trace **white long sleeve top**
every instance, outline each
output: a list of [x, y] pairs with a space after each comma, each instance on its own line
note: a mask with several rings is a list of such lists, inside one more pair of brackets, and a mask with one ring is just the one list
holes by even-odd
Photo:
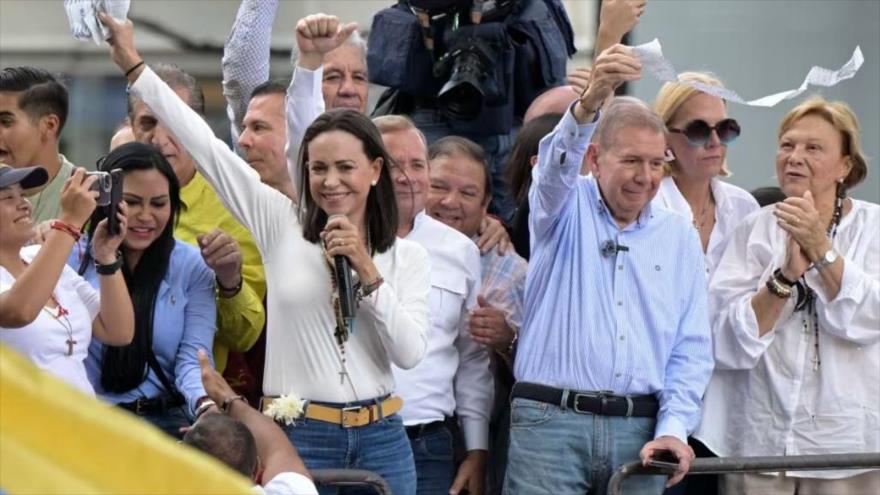
[[339, 403], [368, 399], [391, 393], [394, 389], [391, 362], [405, 369], [415, 366], [425, 354], [428, 325], [428, 294], [430, 286], [430, 266], [427, 254], [421, 246], [405, 240], [397, 240], [393, 247], [372, 259], [385, 281], [374, 294], [362, 301], [356, 315], [356, 330], [347, 343], [346, 352], [348, 380], [340, 380], [340, 359], [334, 333], [336, 322], [331, 306], [330, 271], [320, 246], [305, 240], [295, 204], [280, 192], [260, 182], [258, 174], [220, 140], [216, 138], [208, 125], [147, 67], [130, 89], [133, 95], [143, 100], [190, 154], [227, 209], [252, 232], [264, 261], [268, 285], [267, 334], [264, 391], [267, 395], [295, 394], [306, 399]]
[[489, 419], [494, 393], [493, 379], [489, 367], [489, 355], [486, 347], [473, 341], [468, 330], [468, 313], [476, 306], [481, 282], [480, 254], [476, 244], [456, 230], [430, 217], [424, 211], [415, 216], [413, 228], [405, 239], [421, 244], [428, 252], [431, 263], [431, 288], [429, 299], [431, 325], [426, 355], [420, 364], [409, 370], [393, 368], [399, 395], [406, 401], [401, 414], [406, 426], [441, 420], [456, 413], [461, 423], [467, 450], [488, 449]]
[[[787, 235], [778, 226], [771, 206], [748, 216], [734, 232], [710, 282], [710, 306], [714, 321], [713, 325], [716, 371], [704, 399], [703, 421], [695, 435], [719, 456], [761, 456], [880, 452], [880, 206], [853, 199], [851, 211], [842, 219], [832, 245], [845, 264], [839, 294], [830, 301], [815, 268], [806, 273], [806, 281], [816, 292], [821, 366], [814, 372], [813, 363], [815, 335], [811, 324], [804, 326], [805, 311], [793, 311], [796, 297], [788, 301], [772, 330], [759, 338], [756, 317], [751, 305], [751, 299], [784, 260]], [[850, 470], [842, 471], [788, 471], [787, 476], [831, 479], [853, 476], [866, 471]]]
[[[705, 255], [707, 278], [711, 276], [720, 260], [729, 237], [736, 226], [747, 216], [761, 207], [750, 193], [741, 188], [715, 178], [710, 181], [713, 196], [716, 202], [715, 224], [710, 234], [709, 241]], [[672, 177], [668, 176], [662, 179], [657, 193], [653, 201], [657, 205], [674, 211], [684, 216], [689, 222], [693, 222], [694, 216], [690, 206], [676, 185]]]

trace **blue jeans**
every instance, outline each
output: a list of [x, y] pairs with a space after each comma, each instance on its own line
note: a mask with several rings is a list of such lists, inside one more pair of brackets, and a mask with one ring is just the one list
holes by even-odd
[[[298, 451], [308, 469], [365, 469], [376, 473], [383, 477], [395, 495], [414, 495], [416, 491], [416, 476], [412, 453], [401, 418], [395, 414], [365, 426], [346, 429], [337, 424], [301, 418], [292, 425], [283, 427], [286, 434]], [[370, 488], [350, 487], [339, 489], [324, 487], [318, 490], [323, 495], [338, 493], [347, 494], [375, 494]], [[371, 404], [372, 400], [348, 405]]]
[[167, 409], [160, 413], [140, 416], [145, 420], [149, 422], [167, 434], [178, 440], [183, 439], [183, 434], [179, 431], [181, 427], [186, 427], [192, 424], [191, 420], [184, 410], [185, 406], [180, 406]]
[[[644, 444], [653, 439], [656, 418], [603, 416], [577, 413], [557, 406], [523, 398], [516, 398], [512, 400], [511, 412], [510, 445], [504, 491], [506, 495], [525, 494], [552, 494], [571, 493], [606, 494], [608, 482], [614, 471], [627, 462], [638, 460], [640, 451]], [[663, 492], [666, 476], [632, 476], [623, 483], [623, 493], [659, 495]]]
[[446, 495], [454, 480], [455, 470], [453, 436], [446, 426], [437, 429], [410, 440], [412, 450], [415, 463], [418, 482], [417, 491], [418, 495]]
[[423, 109], [414, 111], [411, 116], [412, 120], [425, 136], [429, 144], [441, 138], [452, 135], [460, 135], [473, 141], [481, 147], [486, 154], [492, 185], [492, 200], [490, 205], [489, 212], [498, 216], [508, 225], [512, 222], [517, 206], [516, 202], [511, 198], [505, 174], [508, 156], [514, 144], [518, 128], [514, 128], [507, 134], [480, 136], [454, 133], [442, 113], [436, 110], [428, 110]]

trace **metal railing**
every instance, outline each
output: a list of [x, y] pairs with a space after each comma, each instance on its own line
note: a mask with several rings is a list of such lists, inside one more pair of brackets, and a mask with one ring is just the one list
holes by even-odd
[[[799, 456], [736, 457], [698, 458], [692, 462], [687, 475], [719, 474], [757, 472], [847, 469], [863, 469], [880, 468], [880, 453], [859, 453], [854, 454], [805, 455]], [[609, 480], [607, 495], [621, 495], [621, 485], [626, 478], [633, 475], [665, 475], [669, 472], [659, 468], [642, 466], [639, 460], [621, 466]]]
[[386, 481], [379, 475], [373, 472], [365, 470], [347, 469], [317, 469], [309, 471], [316, 485], [321, 486], [335, 486], [339, 487], [352, 486], [369, 486], [379, 495], [392, 495], [392, 492]]

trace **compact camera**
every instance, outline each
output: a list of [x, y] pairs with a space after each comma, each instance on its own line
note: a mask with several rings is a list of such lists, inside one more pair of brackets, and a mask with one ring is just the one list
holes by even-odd
[[86, 176], [95, 176], [99, 178], [91, 185], [90, 190], [98, 191], [97, 205], [106, 209], [107, 213], [109, 232], [112, 236], [119, 233], [119, 224], [117, 216], [118, 206], [122, 199], [122, 187], [123, 171], [120, 169], [114, 169], [109, 172], [104, 171], [88, 172]]

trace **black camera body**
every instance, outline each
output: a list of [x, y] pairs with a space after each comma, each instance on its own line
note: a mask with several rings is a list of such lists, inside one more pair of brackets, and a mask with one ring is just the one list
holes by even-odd
[[120, 169], [114, 169], [108, 172], [104, 171], [90, 172], [86, 175], [95, 176], [99, 178], [91, 185], [90, 190], [98, 191], [97, 206], [104, 208], [108, 219], [108, 227], [110, 235], [115, 235], [119, 233], [120, 228], [117, 216], [118, 208], [119, 204], [122, 200], [122, 193], [123, 171]]
[[393, 88], [400, 102], [383, 113], [409, 113], [413, 108], [433, 105], [446, 116], [453, 130], [464, 135], [506, 134], [522, 117], [532, 100], [545, 90], [564, 83], [567, 58], [575, 52], [571, 25], [560, 0], [400, 0], [396, 5], [382, 10], [374, 16], [368, 47], [367, 61], [371, 82]]

